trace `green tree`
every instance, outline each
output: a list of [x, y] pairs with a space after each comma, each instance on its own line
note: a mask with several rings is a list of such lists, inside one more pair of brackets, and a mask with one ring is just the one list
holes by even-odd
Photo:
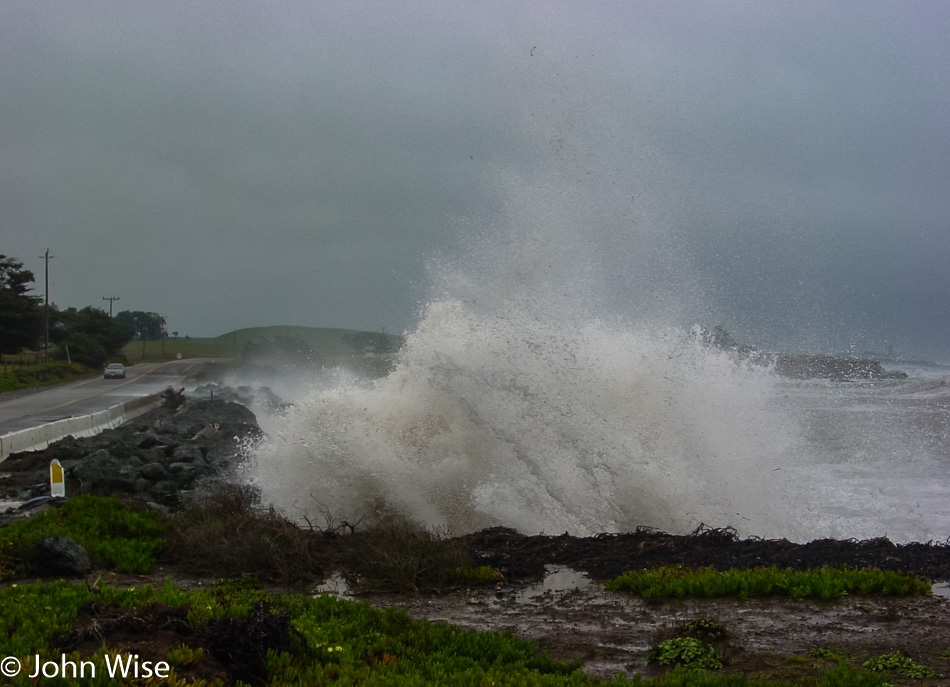
[[157, 340], [163, 337], [165, 333], [165, 319], [158, 313], [138, 311], [123, 311], [116, 314], [115, 321], [124, 324], [133, 331], [136, 339], [141, 340]]
[[58, 343], [60, 350], [59, 357], [67, 358], [73, 362], [81, 363], [90, 367], [103, 367], [108, 361], [109, 356], [104, 348], [97, 339], [86, 333], [79, 331], [71, 331]]
[[65, 357], [65, 347], [69, 347], [69, 356], [72, 360], [95, 367], [103, 365], [111, 357], [120, 356], [122, 348], [132, 339], [134, 332], [127, 326], [109, 317], [108, 313], [100, 309], [89, 306], [80, 310], [70, 308], [56, 313], [56, 321], [51, 333], [51, 340], [64, 350], [61, 357]]
[[40, 298], [27, 294], [33, 287], [29, 285], [35, 280], [32, 271], [23, 269], [23, 263], [13, 258], [0, 254], [0, 353], [17, 353], [23, 348], [37, 348], [41, 336], [43, 320]]

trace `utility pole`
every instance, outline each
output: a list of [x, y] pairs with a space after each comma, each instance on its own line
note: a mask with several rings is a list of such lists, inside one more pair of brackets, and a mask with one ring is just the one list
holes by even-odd
[[44, 258], [45, 264], [45, 325], [44, 348], [44, 362], [48, 362], [49, 332], [49, 259], [55, 256], [50, 256], [49, 249], [46, 249], [44, 256], [38, 256]]
[[107, 300], [110, 302], [110, 306], [109, 315], [111, 319], [113, 315], [113, 301], [117, 301], [121, 299], [118, 297], [102, 297], [103, 300]]

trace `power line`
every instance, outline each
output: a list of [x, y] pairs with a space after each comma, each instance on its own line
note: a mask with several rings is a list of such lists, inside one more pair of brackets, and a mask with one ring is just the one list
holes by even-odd
[[112, 317], [113, 313], [113, 301], [117, 301], [121, 299], [118, 297], [102, 297], [103, 300], [107, 300], [110, 302], [110, 306], [109, 314], [110, 318]]
[[49, 253], [49, 249], [46, 249], [44, 256], [38, 256], [44, 259], [45, 263], [45, 325], [44, 348], [44, 362], [48, 362], [49, 336], [49, 261], [51, 257]]

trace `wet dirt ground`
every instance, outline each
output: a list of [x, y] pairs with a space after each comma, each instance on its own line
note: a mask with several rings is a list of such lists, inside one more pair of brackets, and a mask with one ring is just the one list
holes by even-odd
[[847, 598], [832, 602], [783, 599], [712, 600], [702, 599], [644, 599], [627, 594], [604, 591], [603, 586], [572, 570], [553, 566], [543, 582], [519, 587], [503, 586], [493, 589], [451, 593], [440, 597], [368, 597], [369, 604], [380, 607], [395, 606], [404, 609], [412, 616], [479, 630], [507, 631], [534, 640], [556, 659], [584, 661], [583, 670], [591, 675], [609, 679], [619, 672], [655, 676], [662, 672], [647, 663], [647, 653], [657, 642], [670, 636], [675, 627], [695, 618], [711, 618], [727, 629], [728, 635], [718, 648], [729, 658], [731, 671], [753, 675], [786, 677], [833, 667], [809, 657], [811, 648], [831, 649], [860, 660], [897, 650], [942, 673], [950, 674], [950, 600], [942, 596], [903, 598]]
[[[950, 577], [950, 546], [944, 543], [895, 544], [883, 538], [865, 541], [819, 540], [802, 544], [782, 540], [740, 539], [733, 530], [702, 528], [687, 536], [649, 530], [589, 537], [525, 535], [506, 528], [491, 528], [457, 538], [474, 564], [494, 567], [506, 577], [503, 583], [446, 592], [355, 596], [343, 581], [367, 554], [359, 536], [313, 533], [315, 550], [324, 560], [329, 579], [313, 578], [301, 587], [273, 587], [270, 591], [349, 596], [378, 607], [399, 607], [413, 616], [478, 630], [507, 631], [534, 641], [557, 660], [582, 660], [585, 673], [607, 679], [619, 673], [655, 676], [666, 670], [647, 663], [648, 651], [686, 621], [705, 617], [717, 621], [727, 632], [716, 646], [729, 662], [725, 670], [758, 678], [796, 679], [830, 670], [836, 664], [811, 652], [816, 649], [835, 652], [856, 667], [867, 659], [897, 651], [942, 674], [950, 676], [950, 592], [944, 583], [933, 596], [901, 597], [847, 597], [831, 602], [784, 599], [645, 599], [625, 593], [605, 591], [602, 582], [625, 571], [667, 565], [708, 566], [720, 569], [774, 566], [804, 569], [829, 565], [900, 570], [945, 583]], [[160, 583], [169, 576], [184, 589], [212, 585], [215, 579], [191, 575], [165, 562], [148, 576], [128, 576], [100, 570], [88, 578], [89, 585], [101, 581], [118, 587]], [[138, 651], [147, 651], [150, 638], [135, 636], [118, 624], [114, 641], [127, 641]], [[922, 681], [891, 675], [890, 684], [950, 684], [950, 679], [930, 678]], [[169, 641], [182, 640], [179, 630]]]
[[[725, 671], [762, 679], [798, 679], [832, 669], [837, 663], [811, 653], [815, 649], [833, 651], [856, 667], [869, 658], [898, 651], [941, 674], [950, 676], [950, 592], [946, 585], [937, 585], [933, 596], [901, 597], [847, 597], [831, 602], [785, 599], [647, 599], [603, 589], [603, 580], [617, 571], [666, 563], [689, 563], [730, 567], [735, 560], [752, 554], [758, 565], [785, 565], [793, 559], [798, 566], [896, 564], [893, 558], [917, 573], [945, 569], [946, 545], [898, 546], [884, 540], [858, 542], [826, 540], [808, 545], [785, 542], [741, 541], [729, 531], [715, 530], [684, 536], [645, 532], [588, 538], [525, 536], [509, 530], [495, 529], [464, 536], [476, 561], [505, 569], [506, 582], [436, 594], [354, 595], [343, 579], [347, 571], [338, 569], [328, 579], [303, 586], [269, 588], [270, 592], [330, 593], [363, 601], [377, 607], [399, 607], [414, 617], [445, 622], [468, 629], [510, 632], [533, 641], [555, 658], [566, 661], [581, 660], [586, 674], [607, 679], [618, 674], [656, 676], [667, 670], [647, 663], [648, 651], [686, 621], [701, 618], [713, 619], [726, 629], [726, 636], [715, 644], [728, 661]], [[215, 580], [187, 575], [173, 566], [162, 565], [149, 575], [133, 576], [104, 571], [93, 573], [87, 583], [104, 582], [117, 587], [159, 584], [169, 576], [182, 588], [196, 588], [213, 584]], [[115, 642], [128, 642], [138, 651], [148, 652], [148, 638], [133, 636], [118, 626]], [[950, 679], [932, 677], [921, 681], [892, 674], [890, 684], [950, 684]], [[769, 561], [768, 552], [785, 551], [786, 555]]]
[[[302, 588], [274, 588], [270, 591], [316, 594], [330, 593], [381, 608], [403, 608], [410, 616], [481, 631], [509, 632], [537, 642], [542, 649], [561, 661], [582, 660], [584, 673], [608, 680], [619, 673], [657, 677], [668, 669], [647, 663], [649, 650], [688, 620], [711, 618], [727, 630], [725, 638], [715, 644], [728, 661], [725, 671], [757, 678], [798, 679], [832, 669], [836, 663], [810, 654], [815, 649], [834, 651], [856, 667], [867, 659], [897, 651], [943, 675], [950, 675], [950, 600], [946, 586], [937, 586], [933, 596], [901, 597], [849, 597], [829, 602], [778, 598], [758, 599], [646, 599], [623, 593], [605, 591], [602, 584], [573, 569], [548, 564], [542, 581], [520, 584], [500, 584], [437, 595], [354, 595], [339, 574], [320, 584]], [[171, 576], [181, 588], [199, 588], [213, 584], [213, 580], [193, 578], [165, 566], [146, 576], [128, 576], [105, 571], [93, 574], [96, 579], [117, 587], [159, 583]], [[890, 684], [950, 684], [949, 678], [912, 679], [892, 674]], [[148, 651], [142, 638], [115, 636], [114, 641], [133, 640], [137, 651]]]

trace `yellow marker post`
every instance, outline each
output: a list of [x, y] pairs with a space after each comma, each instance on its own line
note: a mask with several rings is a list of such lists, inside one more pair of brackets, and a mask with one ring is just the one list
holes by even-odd
[[58, 459], [53, 459], [50, 463], [51, 497], [55, 498], [60, 497], [65, 497], [65, 492], [64, 471]]

